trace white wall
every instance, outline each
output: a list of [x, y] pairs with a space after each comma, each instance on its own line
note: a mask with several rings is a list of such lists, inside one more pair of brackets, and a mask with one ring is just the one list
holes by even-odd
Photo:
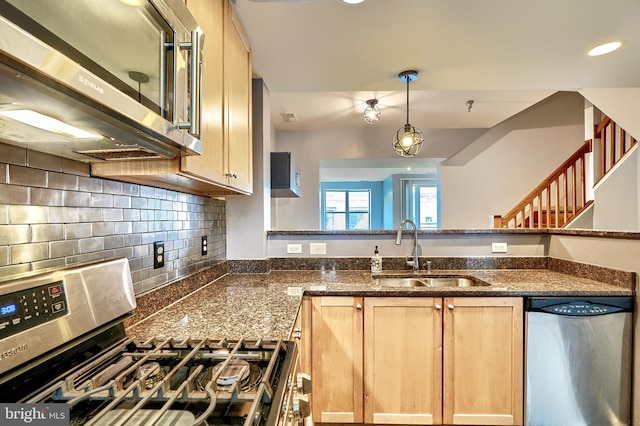
[[[495, 214], [504, 215], [584, 143], [584, 100], [579, 94], [566, 92], [557, 94], [496, 126], [459, 154], [440, 164], [442, 229], [488, 228], [492, 226], [490, 219]], [[486, 147], [483, 151], [477, 153], [477, 146]], [[469, 155], [468, 151], [472, 151], [474, 155]]]
[[640, 120], [638, 120], [638, 104], [640, 101], [640, 88], [635, 87], [633, 88], [597, 88], [583, 89], [578, 92], [605, 114], [613, 119], [618, 124], [637, 139], [640, 139]]
[[593, 207], [593, 229], [614, 230], [625, 230], [629, 231], [640, 230], [638, 183], [638, 166], [639, 156], [637, 146], [624, 160], [616, 165], [614, 169], [600, 182], [594, 187], [594, 195], [595, 203]]
[[[382, 257], [403, 257], [411, 255], [413, 248], [413, 239], [409, 232], [405, 232], [400, 246], [395, 245], [395, 233], [391, 232], [385, 234], [323, 235], [271, 235], [268, 239], [268, 254], [270, 258], [321, 257], [367, 257], [372, 255], [376, 244]], [[443, 234], [428, 233], [419, 235], [419, 255], [426, 257], [531, 257], [546, 256], [546, 244], [547, 236], [543, 234], [498, 234], [493, 233], [453, 234], [449, 233]], [[309, 245], [313, 242], [326, 242], [326, 255], [310, 255]], [[508, 253], [504, 254], [491, 253], [491, 242], [507, 243]], [[290, 243], [302, 244], [302, 254], [287, 254], [286, 245]]]
[[226, 197], [227, 221], [227, 259], [232, 260], [241, 259], [245, 260], [256, 259], [265, 259], [267, 250], [266, 233], [270, 226], [271, 219], [270, 160], [270, 150], [272, 130], [270, 120], [270, 112], [269, 93], [263, 83], [263, 79], [253, 79], [253, 103], [252, 129], [253, 139], [253, 193], [250, 197], [244, 196], [230, 196]]

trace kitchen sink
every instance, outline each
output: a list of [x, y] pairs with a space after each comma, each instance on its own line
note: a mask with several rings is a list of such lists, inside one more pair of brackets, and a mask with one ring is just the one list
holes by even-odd
[[491, 284], [465, 277], [454, 277], [380, 277], [375, 279], [377, 286], [384, 287], [463, 287], [484, 286], [488, 286]]

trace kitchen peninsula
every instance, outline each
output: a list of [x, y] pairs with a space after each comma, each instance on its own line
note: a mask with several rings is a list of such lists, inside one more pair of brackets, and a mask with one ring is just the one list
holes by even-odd
[[[479, 408], [454, 406], [440, 395], [443, 377], [447, 388], [455, 388], [458, 395], [479, 390], [473, 383], [446, 382], [468, 367], [451, 357], [451, 350], [469, 352], [462, 342], [469, 337], [469, 324], [476, 323], [481, 329], [473, 331], [471, 347], [476, 348], [476, 339], [492, 342], [490, 353], [478, 358], [485, 350], [474, 349], [474, 365], [483, 365], [482, 385], [500, 381], [499, 395], [494, 395], [486, 407], [480, 424], [508, 423], [520, 424], [523, 417], [523, 296], [630, 296], [634, 294], [635, 274], [550, 259], [512, 259], [514, 264], [539, 266], [546, 263], [549, 268], [517, 269], [436, 269], [429, 274], [425, 271], [421, 275], [432, 277], [462, 276], [482, 282], [482, 286], [460, 287], [385, 287], [376, 285], [376, 277], [415, 276], [410, 272], [389, 269], [378, 275], [366, 270], [272, 270], [267, 273], [227, 274], [128, 328], [129, 336], [139, 338], [163, 337], [186, 338], [296, 340], [299, 344], [301, 369], [313, 376], [314, 412], [315, 421], [348, 423], [373, 422], [401, 423], [420, 420], [423, 424], [438, 424], [444, 419], [455, 419]], [[385, 390], [393, 387], [380, 374], [375, 362], [389, 364], [379, 353], [388, 353], [388, 343], [377, 349], [382, 342], [392, 342], [400, 354], [408, 354], [423, 367], [415, 371], [399, 370], [393, 374], [395, 383], [410, 387], [431, 377], [435, 382], [429, 397], [414, 395], [416, 407], [407, 409], [402, 402], [393, 403], [391, 408], [379, 404]], [[453, 265], [461, 260], [441, 258], [432, 260], [437, 265]], [[335, 391], [346, 394], [336, 412]], [[468, 335], [461, 341], [456, 341], [449, 333]], [[456, 329], [451, 328], [451, 315], [456, 315]], [[327, 377], [333, 377], [331, 386], [322, 385]], [[411, 336], [396, 333], [405, 329]], [[334, 345], [341, 342], [338, 352]]]
[[[313, 378], [313, 416], [317, 422], [360, 423], [395, 423], [418, 422], [422, 424], [455, 423], [482, 413], [476, 424], [519, 424], [523, 422], [524, 302], [527, 296], [635, 296], [636, 272], [575, 260], [561, 251], [576, 238], [582, 245], [615, 244], [606, 254], [616, 253], [615, 241], [633, 239], [636, 235], [594, 231], [516, 230], [419, 231], [421, 276], [427, 274], [425, 262], [431, 262], [431, 276], [462, 276], [490, 285], [465, 287], [379, 287], [369, 269], [369, 248], [379, 244], [383, 258], [383, 276], [414, 276], [404, 263], [412, 247], [393, 244], [394, 231], [350, 232], [296, 231], [268, 231], [267, 236], [269, 258], [262, 260], [226, 260], [211, 268], [218, 271], [192, 291], [168, 299], [173, 304], [153, 315], [162, 305], [162, 289], [138, 296], [140, 314], [131, 320], [128, 334], [137, 337], [158, 337], [232, 339], [294, 339], [299, 343], [301, 371], [310, 372]], [[429, 396], [416, 394], [407, 407], [404, 400], [393, 400], [393, 382], [411, 388], [432, 379]], [[499, 392], [475, 408], [462, 402], [494, 381]], [[419, 370], [394, 369], [392, 383], [379, 374], [381, 365], [423, 365]], [[326, 243], [326, 255], [308, 256], [306, 247], [313, 242]], [[454, 382], [455, 377], [468, 377], [467, 368], [482, 372], [475, 382]], [[494, 241], [507, 242], [509, 254], [490, 254]], [[394, 362], [379, 354], [409, 354], [412, 360]], [[302, 244], [303, 254], [286, 254], [287, 244]], [[491, 342], [489, 351], [479, 349], [483, 343]], [[393, 401], [390, 406], [381, 405], [380, 401]], [[388, 348], [393, 341], [393, 351], [375, 349]], [[323, 379], [333, 377], [330, 387]], [[481, 371], [472, 366], [485, 365]]]
[[286, 339], [290, 336], [303, 295], [316, 296], [429, 296], [508, 296], [512, 297], [537, 296], [633, 296], [634, 275], [622, 272], [621, 284], [617, 285], [543, 269], [505, 270], [460, 270], [434, 271], [434, 276], [449, 275], [465, 275], [475, 277], [492, 285], [487, 287], [393, 288], [376, 286], [370, 271], [272, 271], [266, 274], [227, 274], [128, 328], [128, 335], [143, 338], [170, 336], [182, 338], [261, 338]]

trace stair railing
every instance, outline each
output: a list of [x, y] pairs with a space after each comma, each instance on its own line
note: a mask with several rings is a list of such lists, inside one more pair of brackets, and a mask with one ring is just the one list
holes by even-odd
[[493, 228], [558, 228], [562, 227], [587, 207], [590, 202], [586, 198], [586, 173], [585, 169], [586, 155], [592, 151], [592, 141], [588, 140], [560, 166], [546, 178], [511, 210], [504, 216], [497, 215], [493, 217]]
[[636, 145], [637, 140], [629, 134], [621, 127], [608, 117], [606, 116], [598, 125], [594, 126], [594, 137], [600, 139], [600, 162], [599, 175], [595, 181], [599, 181]]
[[[585, 157], [587, 153], [592, 152], [593, 142], [589, 140], [509, 212], [503, 216], [497, 215], [493, 217], [493, 227], [499, 227], [528, 228], [563, 227], [577, 215], [590, 205], [594, 200], [586, 200]], [[594, 152], [596, 164], [600, 166], [595, 172], [599, 175], [594, 177], [594, 181], [599, 181], [606, 176], [625, 155], [637, 144], [637, 140], [606, 115], [600, 123], [594, 126], [594, 138], [599, 139], [598, 150]]]

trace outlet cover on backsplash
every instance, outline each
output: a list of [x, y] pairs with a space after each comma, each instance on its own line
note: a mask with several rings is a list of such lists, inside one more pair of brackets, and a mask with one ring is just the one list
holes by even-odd
[[157, 269], [163, 267], [164, 265], [165, 254], [164, 249], [164, 242], [154, 242], [154, 269]]
[[208, 252], [208, 247], [207, 236], [202, 236], [201, 243], [201, 255], [206, 255]]

